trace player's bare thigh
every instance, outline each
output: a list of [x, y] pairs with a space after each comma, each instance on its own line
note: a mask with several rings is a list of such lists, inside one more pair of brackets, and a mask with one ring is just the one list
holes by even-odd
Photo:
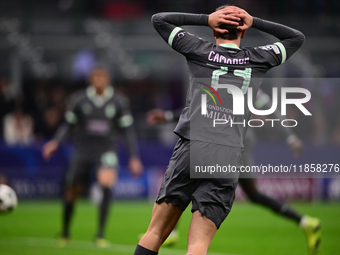
[[112, 168], [108, 167], [102, 167], [98, 169], [97, 174], [97, 180], [100, 186], [110, 188], [116, 184], [118, 178], [118, 174], [116, 170]]

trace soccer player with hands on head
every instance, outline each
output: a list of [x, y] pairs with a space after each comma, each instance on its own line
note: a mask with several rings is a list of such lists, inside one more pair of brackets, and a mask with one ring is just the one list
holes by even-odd
[[[304, 35], [298, 30], [276, 23], [253, 17], [243, 10], [234, 6], [221, 6], [211, 15], [179, 13], [157, 13], [152, 18], [152, 23], [159, 34], [173, 49], [181, 54], [186, 58], [189, 70], [189, 86], [185, 106], [174, 131], [179, 137], [154, 205], [151, 222], [146, 232], [137, 245], [134, 255], [153, 255], [158, 254], [159, 248], [171, 232], [187, 206], [192, 203], [192, 218], [188, 235], [187, 254], [200, 255], [206, 254], [214, 235], [229, 213], [235, 198], [235, 191], [239, 176], [227, 175], [223, 178], [201, 178], [195, 179], [190, 177], [190, 168], [194, 165], [230, 165], [238, 167], [242, 165], [242, 152], [244, 145], [244, 137], [248, 127], [240, 125], [221, 125], [217, 128], [212, 128], [213, 120], [201, 114], [201, 102], [202, 88], [208, 79], [212, 89], [218, 89], [219, 84], [231, 84], [239, 88], [245, 95], [248, 88], [252, 88], [254, 98], [260, 86], [262, 79], [268, 70], [283, 63], [289, 58], [300, 48], [304, 41]], [[276, 36], [280, 40], [273, 44], [265, 46], [240, 48], [241, 39], [245, 36], [245, 31], [251, 27]], [[180, 27], [186, 25], [211, 26], [216, 42], [212, 43], [187, 32]], [[232, 94], [221, 88], [218, 92], [225, 108], [233, 109]], [[251, 115], [248, 108], [244, 115], [228, 115], [236, 122], [248, 122]]]

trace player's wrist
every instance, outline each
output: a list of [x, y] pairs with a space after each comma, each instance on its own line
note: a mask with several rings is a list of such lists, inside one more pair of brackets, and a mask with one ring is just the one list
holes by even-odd
[[53, 139], [49, 142], [52, 143], [53, 143], [54, 146], [58, 148], [60, 144], [60, 143], [59, 139]]
[[213, 29], [213, 25], [214, 19], [213, 21], [214, 17], [212, 15], [214, 14], [210, 14], [209, 16], [208, 14], [207, 26], [208, 26]]
[[250, 15], [250, 21], [249, 28], [253, 26], [254, 18], [254, 17]]
[[209, 16], [211, 15], [205, 14], [201, 14], [201, 18], [202, 24], [201, 25], [209, 26]]

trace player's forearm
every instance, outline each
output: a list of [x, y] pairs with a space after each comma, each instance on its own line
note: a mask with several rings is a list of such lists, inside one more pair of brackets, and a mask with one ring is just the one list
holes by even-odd
[[197, 25], [208, 26], [209, 15], [203, 14], [176, 13], [166, 12], [162, 12], [164, 13], [158, 13], [154, 15], [153, 15], [151, 20], [155, 28], [165, 41], [169, 41], [168, 40], [172, 32], [176, 27], [184, 25]]
[[139, 153], [137, 145], [137, 138], [135, 130], [132, 125], [128, 127], [123, 129], [123, 135], [127, 146], [128, 152], [130, 157], [139, 157]]
[[253, 17], [253, 22], [252, 27], [277, 37], [284, 46], [287, 54], [287, 59], [297, 51], [302, 45], [304, 43], [305, 37], [300, 31], [278, 23], [272, 22], [255, 17]]
[[70, 124], [66, 122], [62, 124], [57, 130], [53, 138], [53, 140], [57, 141], [60, 144], [67, 136], [69, 132], [70, 128]]

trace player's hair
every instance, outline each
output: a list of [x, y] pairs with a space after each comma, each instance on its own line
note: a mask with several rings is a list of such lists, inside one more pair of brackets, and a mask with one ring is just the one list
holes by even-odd
[[107, 65], [103, 63], [99, 63], [95, 64], [91, 69], [91, 73], [92, 72], [96, 70], [103, 70], [109, 73], [109, 69]]
[[[233, 40], [237, 39], [239, 35], [242, 31], [237, 29], [237, 26], [235, 25], [228, 25], [224, 24], [220, 26], [221, 29], [225, 29], [229, 31], [225, 33], [222, 33], [216, 32], [216, 36], [217, 38], [221, 38], [227, 40]], [[228, 4], [221, 6], [216, 9], [216, 11], [224, 9], [226, 7], [231, 6]], [[241, 26], [243, 25], [243, 21], [242, 18], [239, 22], [239, 26]]]
[[112, 75], [109, 70], [108, 66], [102, 63], [98, 63], [96, 64], [91, 68], [89, 79], [91, 79], [92, 74], [96, 71], [100, 70], [105, 71], [108, 75], [110, 79], [112, 79]]

